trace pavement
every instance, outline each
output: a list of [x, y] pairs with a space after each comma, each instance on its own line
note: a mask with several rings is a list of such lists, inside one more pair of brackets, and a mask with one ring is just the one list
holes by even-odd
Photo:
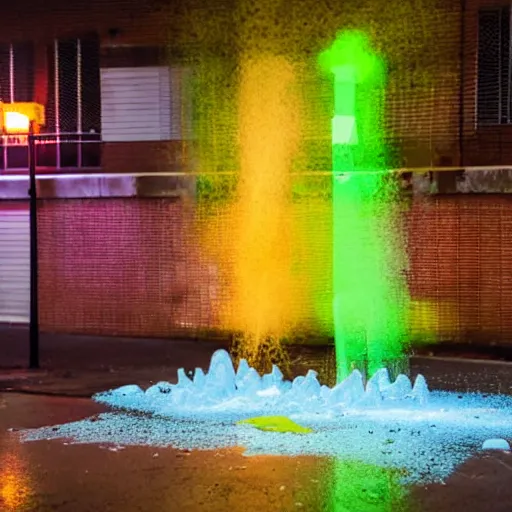
[[[25, 327], [3, 326], [0, 330], [0, 512], [135, 512], [228, 511], [254, 512], [303, 510], [314, 512], [506, 512], [512, 511], [512, 453], [484, 453], [466, 462], [443, 484], [411, 487], [391, 496], [389, 485], [374, 485], [371, 474], [355, 469], [353, 474], [341, 471], [336, 460], [324, 457], [245, 457], [240, 449], [193, 452], [143, 446], [115, 450], [108, 446], [68, 444], [62, 441], [43, 441], [20, 443], [17, 432], [21, 429], [66, 423], [90, 417], [107, 410], [88, 398], [95, 392], [130, 383], [146, 386], [159, 380], [174, 380], [178, 368], [207, 367], [213, 351], [227, 345], [218, 341], [152, 340], [56, 335], [41, 335], [41, 370], [28, 371], [28, 333]], [[415, 357], [411, 359], [411, 374], [424, 373], [432, 389], [512, 393], [512, 365], [502, 362], [455, 358]], [[293, 372], [303, 372], [312, 366], [325, 375], [325, 366], [332, 365], [332, 349], [324, 347], [295, 347], [292, 351]]]
[[[28, 329], [24, 326], [0, 325], [0, 391], [80, 397], [89, 397], [94, 393], [131, 383], [146, 387], [161, 380], [174, 382], [179, 368], [190, 370], [199, 367], [207, 370], [212, 353], [219, 348], [229, 349], [229, 344], [220, 340], [175, 340], [85, 336], [61, 334], [40, 334], [40, 370], [28, 370], [29, 352]], [[450, 391], [512, 394], [512, 363], [485, 359], [470, 359], [466, 357], [435, 357], [422, 355], [411, 357], [410, 370], [412, 379], [419, 373], [425, 376], [431, 389], [442, 389]], [[321, 380], [329, 384], [333, 373], [333, 347], [317, 346], [290, 346], [290, 376], [304, 374], [310, 368], [317, 371]]]
[[103, 337], [57, 334], [40, 334], [40, 368], [36, 370], [29, 370], [29, 342], [28, 329], [24, 326], [4, 325], [0, 329], [0, 391], [20, 391], [28, 393], [90, 397], [93, 393], [122, 385], [129, 382], [144, 385], [162, 380], [172, 380], [176, 375], [178, 368], [184, 367], [188, 370], [197, 367], [206, 368], [214, 351], [220, 348], [228, 348], [228, 344], [213, 341], [205, 342], [190, 340], [170, 340]]
[[41, 396], [13, 393], [0, 393], [0, 511], [5, 512], [227, 512], [286, 512], [290, 511], [329, 512], [508, 512], [512, 509], [512, 455], [508, 453], [481, 454], [464, 464], [443, 484], [402, 488], [393, 483], [385, 470], [378, 471], [351, 463], [349, 472], [334, 459], [325, 457], [244, 456], [241, 449], [225, 449], [213, 451], [191, 451], [144, 446], [119, 448], [97, 444], [85, 445], [70, 444], [62, 440], [21, 443], [18, 437], [18, 430], [81, 420], [103, 412], [104, 408], [88, 399], [73, 397]]

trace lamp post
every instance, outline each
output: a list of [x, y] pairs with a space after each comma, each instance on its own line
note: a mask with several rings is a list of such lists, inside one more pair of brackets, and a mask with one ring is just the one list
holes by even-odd
[[38, 244], [37, 221], [37, 193], [36, 170], [36, 143], [34, 129], [34, 121], [31, 121], [28, 137], [29, 167], [29, 188], [30, 220], [30, 312], [29, 335], [29, 368], [34, 369], [39, 368], [39, 317], [38, 294]]

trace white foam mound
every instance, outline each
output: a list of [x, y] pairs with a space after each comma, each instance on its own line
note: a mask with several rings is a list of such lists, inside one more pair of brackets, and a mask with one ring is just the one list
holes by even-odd
[[507, 440], [498, 438], [499, 439], [489, 439], [485, 440], [482, 446], [482, 450], [493, 450], [506, 451], [510, 451], [510, 446]]
[[381, 369], [364, 385], [363, 375], [357, 370], [343, 381], [332, 388], [319, 384], [316, 371], [309, 370], [306, 376], [298, 376], [292, 381], [286, 381], [278, 367], [274, 365], [271, 373], [261, 376], [242, 359], [236, 372], [229, 354], [224, 350], [218, 350], [212, 356], [209, 371], [205, 374], [199, 367], [189, 378], [182, 367], [178, 372], [178, 384], [160, 382], [144, 390], [135, 385], [129, 385], [95, 395], [94, 400], [114, 407], [171, 417], [243, 418], [253, 415], [337, 415], [354, 408], [374, 408], [394, 406], [423, 406], [428, 402], [429, 392], [425, 377], [418, 375], [413, 386], [408, 376], [400, 375], [391, 383], [387, 369]]

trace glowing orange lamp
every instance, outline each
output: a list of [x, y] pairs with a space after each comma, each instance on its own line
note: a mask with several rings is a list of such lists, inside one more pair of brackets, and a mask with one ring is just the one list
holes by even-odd
[[33, 102], [0, 103], [0, 131], [5, 134], [28, 134], [31, 130], [31, 125], [34, 133], [38, 133], [41, 126], [45, 125], [45, 111], [43, 105]]

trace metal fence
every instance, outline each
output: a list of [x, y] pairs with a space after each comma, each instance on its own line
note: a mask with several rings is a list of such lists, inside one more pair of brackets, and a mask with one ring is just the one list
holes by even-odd
[[[34, 136], [36, 164], [38, 171], [66, 171], [84, 169], [98, 169], [101, 164], [101, 135], [97, 133], [45, 133]], [[0, 139], [0, 172], [29, 171], [29, 150], [28, 135], [3, 135]]]

